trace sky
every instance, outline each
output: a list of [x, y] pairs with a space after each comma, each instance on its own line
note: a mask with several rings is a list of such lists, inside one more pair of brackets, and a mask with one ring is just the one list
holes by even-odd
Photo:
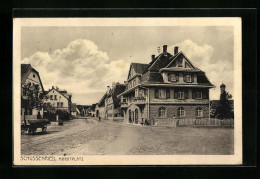
[[107, 86], [111, 86], [112, 82], [119, 82], [123, 83], [127, 78], [129, 67], [131, 62], [144, 63], [150, 63], [152, 54], [158, 55], [157, 49], [159, 46], [162, 52], [162, 45], [168, 45], [168, 52], [173, 54], [173, 49], [176, 45], [195, 66], [204, 71], [209, 79], [216, 87], [210, 90], [210, 99], [219, 99], [220, 91], [219, 87], [223, 81], [226, 86], [226, 90], [233, 95], [234, 81], [234, 38], [233, 27], [229, 26], [191, 27], [180, 26], [132, 27], [104, 27], [22, 27], [21, 36], [21, 63], [29, 63], [39, 72], [45, 91], [53, 86], [57, 86], [61, 89], [65, 89], [72, 94], [72, 102], [79, 104], [90, 104], [97, 103], [105, 93]]

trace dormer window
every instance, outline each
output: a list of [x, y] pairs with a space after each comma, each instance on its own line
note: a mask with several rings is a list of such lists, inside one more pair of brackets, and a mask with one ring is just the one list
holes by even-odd
[[168, 80], [174, 82], [178, 82], [179, 80], [179, 78], [177, 74], [169, 74], [168, 76]]
[[191, 83], [189, 82], [194, 82], [194, 76], [189, 74], [185, 74], [187, 75], [184, 75], [184, 82]]
[[191, 75], [186, 75], [186, 82], [191, 82]]

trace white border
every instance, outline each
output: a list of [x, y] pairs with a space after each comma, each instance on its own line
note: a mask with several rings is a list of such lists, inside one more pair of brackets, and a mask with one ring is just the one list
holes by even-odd
[[[220, 17], [222, 18], [17, 18], [13, 19], [14, 26], [13, 27], [13, 139], [14, 165], [237, 165], [242, 164], [242, 48], [241, 17], [227, 18]], [[20, 113], [20, 89], [21, 73], [20, 69], [21, 59], [21, 27], [23, 26], [87, 26], [233, 26], [234, 28], [234, 109], [235, 113], [234, 132], [234, 155], [103, 155], [99, 155], [73, 156], [76, 157], [83, 157], [85, 161], [70, 162], [72, 161], [59, 161], [58, 158], [62, 156], [54, 156], [57, 160], [52, 162], [48, 161], [20, 161], [21, 150]]]

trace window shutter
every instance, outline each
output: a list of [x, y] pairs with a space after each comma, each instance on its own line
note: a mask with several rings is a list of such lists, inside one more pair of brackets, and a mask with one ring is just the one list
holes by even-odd
[[155, 89], [155, 98], [159, 98], [159, 94], [158, 89]]
[[203, 99], [207, 99], [208, 97], [208, 90], [207, 92], [206, 90], [202, 92], [202, 97]]
[[186, 81], [186, 75], [183, 75], [183, 79], [185, 83]]
[[192, 99], [193, 99], [197, 98], [195, 96], [195, 91], [192, 91]]
[[185, 99], [186, 99], [190, 98], [188, 96], [188, 90], [185, 90]]
[[170, 98], [170, 89], [166, 89], [166, 98]]
[[194, 82], [194, 75], [191, 75], [191, 82]]
[[177, 74], [176, 76], [176, 80], [178, 83], [179, 79], [179, 76]]
[[176, 90], [174, 90], [174, 99], [177, 99], [178, 97], [178, 91]]

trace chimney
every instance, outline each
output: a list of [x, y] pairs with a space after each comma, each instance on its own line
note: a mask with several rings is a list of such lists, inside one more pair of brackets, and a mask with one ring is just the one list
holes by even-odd
[[110, 88], [110, 86], [107, 86], [107, 92], [109, 92]]
[[151, 54], [151, 60], [154, 61], [155, 57], [154, 53], [152, 56]]
[[163, 45], [163, 54], [166, 55], [167, 55], [167, 45]]
[[174, 49], [174, 54], [175, 56], [178, 52], [178, 46], [175, 46]]
[[54, 89], [54, 86], [52, 86], [52, 89]]
[[56, 86], [56, 89], [59, 90], [58, 86]]

